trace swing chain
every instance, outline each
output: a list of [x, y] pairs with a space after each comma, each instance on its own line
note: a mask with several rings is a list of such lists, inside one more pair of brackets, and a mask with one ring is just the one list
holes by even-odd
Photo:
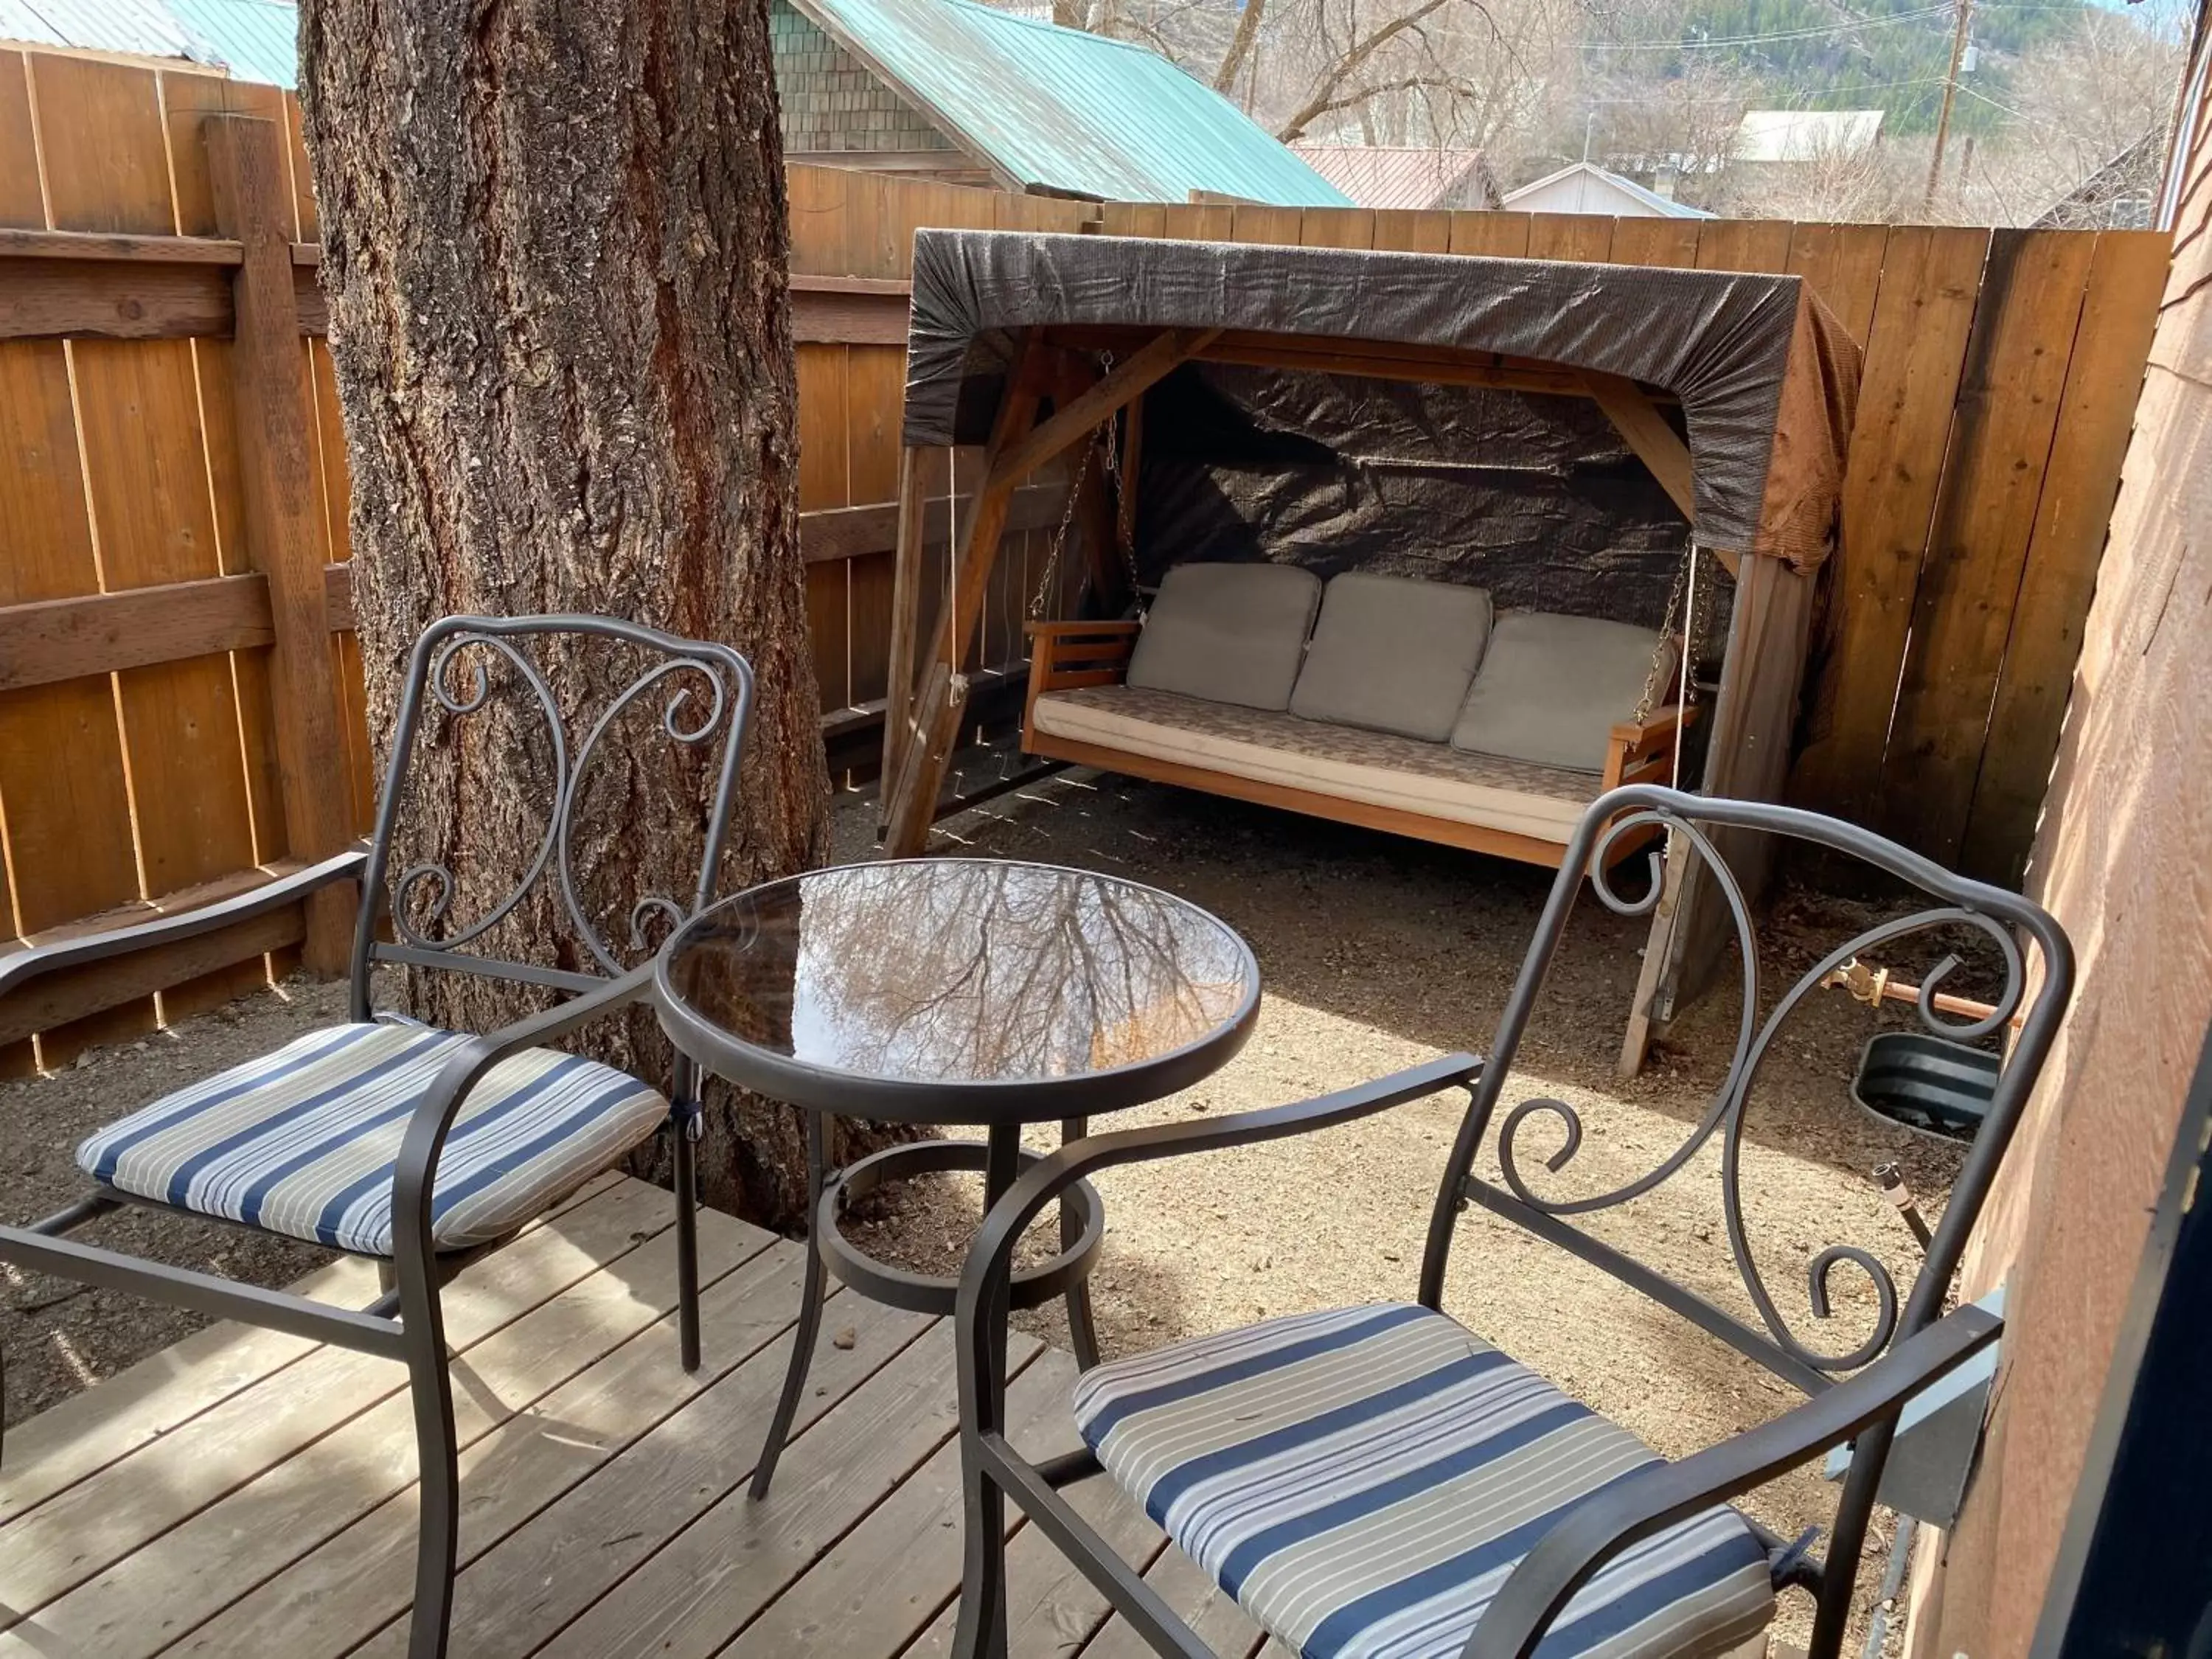
[[[1062, 553], [1091, 457], [1103, 443], [1102, 478], [1119, 479], [1115, 412], [1110, 414], [1092, 429], [1080, 460], [1072, 472], [1062, 515], [1050, 541], [1043, 572], [1028, 607], [1029, 621], [1042, 620], [1048, 599], [1056, 586]], [[1110, 374], [1115, 362], [1111, 352], [1102, 354], [1102, 375]], [[1134, 556], [1128, 553], [1133, 586], [1134, 580]]]
[[[1633, 724], [1642, 724], [1652, 712], [1669, 670], [1668, 645], [1680, 626], [1691, 635], [1700, 631], [1685, 611], [1685, 602], [1698, 554], [1697, 544], [1692, 541], [1676, 571], [1666, 604], [1660, 630], [1643, 690], [1632, 718]], [[1682, 649], [1693, 665], [1697, 641], [1686, 638]]]

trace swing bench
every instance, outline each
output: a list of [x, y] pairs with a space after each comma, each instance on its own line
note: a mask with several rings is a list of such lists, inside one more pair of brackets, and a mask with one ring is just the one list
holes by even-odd
[[[1778, 794], [1809, 629], [1814, 571], [1832, 545], [1857, 351], [1797, 277], [1163, 240], [924, 230], [916, 234], [893, 659], [886, 714], [885, 842], [896, 854], [921, 850], [967, 696], [966, 665], [1014, 486], [1055, 456], [1075, 456], [1071, 497], [1031, 620], [1025, 750], [1553, 866], [1584, 805], [1616, 783], [1682, 781], [1692, 727], [1703, 721], [1702, 786], [1761, 799]], [[921, 555], [923, 450], [981, 443], [983, 471], [943, 581], [928, 580]], [[1081, 572], [1059, 568], [1072, 527], [1085, 547]], [[1158, 592], [1141, 622], [1126, 614], [1147, 588]], [[1409, 681], [1397, 698], [1365, 695], [1388, 679]]]
[[[1032, 620], [1024, 748], [1036, 753], [1556, 866], [1581, 808], [1613, 784], [1663, 781], [1750, 800], [1778, 799], [1790, 757], [1821, 564], [1834, 548], [1859, 352], [1797, 276], [1151, 239], [927, 230], [915, 234], [893, 630], [884, 728], [884, 842], [894, 856], [922, 851], [972, 687], [969, 659], [984, 611], [1000, 604], [994, 572], [1014, 489], [1048, 462], [1073, 458], [1071, 495]], [[929, 451], [981, 447], [981, 480], [963, 503], [945, 565], [924, 553]], [[1690, 870], [1657, 916], [1638, 1006], [1664, 1017], [1685, 948], [1657, 936], [1711, 900]], [[1410, 677], [1418, 712], [1373, 707], [1376, 687]], [[1571, 744], [1526, 733], [1580, 698]], [[1058, 547], [1073, 530], [1082, 554], [1061, 569]], [[1456, 634], [1439, 619], [1481, 612]]]

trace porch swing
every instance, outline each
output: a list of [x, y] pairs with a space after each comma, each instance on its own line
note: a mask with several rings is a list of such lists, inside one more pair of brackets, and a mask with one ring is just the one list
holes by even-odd
[[[1014, 487], [1054, 457], [1080, 455], [1057, 549], [1079, 527], [1086, 552], [1079, 585], [1049, 562], [1032, 639], [1023, 744], [1030, 752], [1554, 866], [1584, 805], [1614, 782], [1675, 782], [1740, 799], [1777, 799], [1785, 775], [1822, 561], [1832, 550], [1860, 363], [1856, 348], [1798, 277], [1306, 247], [926, 230], [915, 236], [896, 617], [885, 731], [884, 842], [894, 855], [921, 850], [968, 696], [966, 663]], [[981, 444], [982, 466], [933, 616], [921, 552], [926, 449]], [[1417, 688], [1418, 714], [1386, 704], [1424, 651], [1449, 659]]]

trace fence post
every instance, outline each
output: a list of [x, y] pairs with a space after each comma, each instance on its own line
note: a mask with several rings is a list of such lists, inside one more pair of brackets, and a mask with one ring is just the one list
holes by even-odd
[[[219, 229], [244, 250], [234, 279], [235, 325], [232, 366], [239, 455], [249, 557], [267, 580], [274, 629], [271, 697], [284, 820], [291, 857], [311, 861], [340, 850], [351, 837], [345, 757], [338, 722], [339, 701], [326, 609], [323, 555], [315, 530], [315, 481], [308, 447], [310, 409], [305, 381], [306, 362], [294, 289], [291, 224], [292, 199], [279, 128], [269, 118], [220, 112], [202, 119]], [[340, 885], [307, 900], [303, 961], [311, 973], [337, 974], [346, 964], [353, 927], [354, 894]]]

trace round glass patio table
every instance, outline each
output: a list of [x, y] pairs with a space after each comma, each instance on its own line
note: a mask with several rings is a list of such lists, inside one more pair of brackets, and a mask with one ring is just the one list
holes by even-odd
[[[838, 1225], [848, 1203], [888, 1182], [945, 1170], [982, 1172], [988, 1207], [1037, 1156], [1020, 1146], [1024, 1126], [1059, 1121], [1064, 1139], [1083, 1134], [1089, 1117], [1156, 1100], [1207, 1077], [1234, 1055], [1249, 1036], [1260, 1001], [1257, 965], [1243, 938], [1209, 912], [1164, 891], [1109, 875], [1008, 860], [919, 859], [836, 866], [764, 884], [707, 908], [670, 937], [656, 964], [656, 1000], [663, 1029], [690, 1061], [747, 1090], [802, 1108], [807, 1121], [810, 1221], [801, 1316], [787, 1381], [752, 1487], [764, 1495], [805, 1385], [830, 1272], [854, 1289], [896, 1307], [951, 1315], [956, 1281], [909, 1272], [866, 1255]], [[1097, 1193], [1083, 1182], [1061, 1200], [1060, 1255], [1016, 1275], [1011, 1297], [1018, 1309], [1065, 1297], [1079, 1364], [1095, 1363], [1096, 1347], [1085, 1285], [1103, 1234]], [[839, 1115], [984, 1129], [985, 1138], [896, 1145], [833, 1172], [827, 1166], [826, 1119]]]

